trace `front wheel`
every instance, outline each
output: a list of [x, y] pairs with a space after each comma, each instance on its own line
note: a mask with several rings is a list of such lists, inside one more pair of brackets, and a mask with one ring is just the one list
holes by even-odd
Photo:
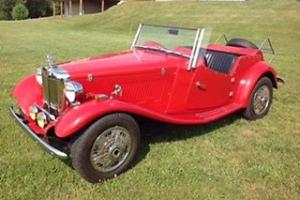
[[257, 83], [251, 95], [251, 98], [247, 107], [243, 114], [246, 119], [251, 120], [256, 120], [264, 117], [268, 112], [271, 106], [273, 95], [273, 88], [271, 80], [267, 77], [262, 77]]
[[134, 119], [129, 115], [122, 113], [114, 113], [101, 118], [93, 124], [72, 144], [71, 151], [71, 157], [73, 166], [80, 175], [89, 182], [93, 183], [112, 178], [127, 170], [132, 162], [136, 157], [140, 141], [140, 133], [138, 125]]

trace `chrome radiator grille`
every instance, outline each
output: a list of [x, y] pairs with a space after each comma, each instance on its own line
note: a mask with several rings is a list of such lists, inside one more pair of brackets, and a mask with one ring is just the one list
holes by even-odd
[[64, 81], [65, 80], [56, 78], [56, 77], [49, 74], [47, 69], [44, 69], [42, 72], [43, 86], [44, 93], [44, 97], [46, 102], [49, 107], [56, 110], [60, 110], [62, 108], [63, 104], [64, 94], [63, 95], [64, 85]]

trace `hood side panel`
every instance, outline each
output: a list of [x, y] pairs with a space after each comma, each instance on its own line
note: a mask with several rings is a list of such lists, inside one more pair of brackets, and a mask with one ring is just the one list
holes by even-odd
[[162, 52], [158, 52], [146, 50], [134, 49], [135, 50], [120, 53], [94, 57], [61, 65], [70, 75], [72, 80], [76, 81], [82, 84], [85, 92], [95, 95], [105, 94], [105, 95], [110, 96], [116, 84], [120, 85], [122, 88], [122, 96], [115, 97], [119, 100], [141, 106], [159, 112], [165, 112], [169, 99], [171, 87], [174, 80], [175, 72], [178, 67], [187, 68], [188, 59], [181, 57], [168, 54]]

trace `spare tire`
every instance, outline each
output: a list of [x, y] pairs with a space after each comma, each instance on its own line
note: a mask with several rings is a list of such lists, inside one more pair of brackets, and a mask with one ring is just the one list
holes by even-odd
[[258, 49], [258, 47], [253, 43], [245, 39], [238, 38], [234, 38], [232, 39], [226, 43], [226, 46], [238, 47], [245, 48]]

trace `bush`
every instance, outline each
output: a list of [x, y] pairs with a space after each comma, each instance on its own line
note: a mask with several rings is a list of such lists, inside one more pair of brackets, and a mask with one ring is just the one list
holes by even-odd
[[19, 20], [26, 19], [28, 17], [29, 13], [29, 12], [25, 5], [23, 4], [18, 4], [15, 6], [14, 7], [12, 11], [12, 18], [15, 20]]

